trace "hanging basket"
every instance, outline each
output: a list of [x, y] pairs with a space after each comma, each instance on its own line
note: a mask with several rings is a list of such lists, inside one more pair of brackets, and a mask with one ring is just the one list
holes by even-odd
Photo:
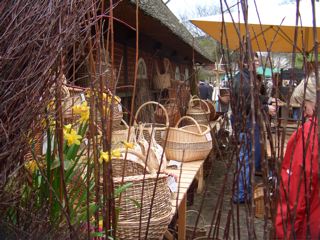
[[157, 62], [155, 60], [155, 65], [156, 73], [153, 79], [153, 88], [156, 89], [163, 90], [161, 89], [169, 88], [171, 85], [171, 76], [169, 72], [170, 64], [170, 60], [165, 58], [163, 61], [164, 63], [165, 71], [164, 73], [160, 73], [159, 67]]
[[[212, 148], [212, 139], [210, 129], [207, 125], [198, 124], [192, 117], [186, 116], [180, 119], [174, 128], [169, 128], [167, 140], [166, 147], [165, 151], [167, 159], [186, 162], [206, 159]], [[183, 120], [187, 120], [193, 122], [193, 125], [189, 125], [182, 127], [178, 127]]]
[[[166, 137], [166, 133], [168, 129], [169, 125], [169, 119], [168, 114], [164, 106], [157, 102], [151, 101], [150, 101], [141, 105], [138, 109], [135, 115], [135, 118], [134, 125], [136, 129], [138, 128], [138, 124], [137, 122], [141, 109], [149, 105], [153, 105], [157, 107], [158, 109], [160, 106], [165, 117], [165, 122], [164, 124], [160, 123], [143, 123], [144, 126], [143, 131], [144, 138], [149, 142], [151, 141], [151, 134], [153, 130], [155, 135], [155, 140], [156, 140], [158, 144], [163, 145], [163, 143]], [[139, 133], [136, 134], [139, 135]]]
[[[175, 100], [173, 99], [167, 99], [163, 106], [166, 110], [169, 118], [169, 126], [171, 127], [175, 126], [175, 125], [180, 118], [180, 112]], [[158, 123], [166, 124], [166, 117], [165, 113], [162, 108], [158, 107], [160, 108], [156, 108], [155, 115], [155, 121]]]
[[[151, 221], [160, 219], [164, 216], [166, 216], [171, 213], [172, 208], [171, 207], [170, 196], [171, 196], [167, 181], [169, 177], [165, 174], [159, 174], [158, 179], [156, 174], [146, 174], [144, 175], [128, 176], [123, 178], [121, 177], [114, 177], [113, 179], [115, 189], [126, 183], [132, 183], [132, 185], [125, 190], [121, 195], [121, 202], [117, 197], [115, 200], [116, 205], [121, 208], [119, 215], [118, 227], [120, 224], [124, 230], [132, 227], [132, 231], [136, 231], [135, 226], [139, 227], [140, 216], [142, 221], [146, 223], [149, 218], [151, 203], [152, 201], [152, 206]], [[156, 186], [155, 196], [153, 197], [155, 186]]]
[[[186, 115], [191, 117], [196, 120], [199, 124], [208, 124], [210, 119], [210, 109], [208, 105], [205, 101], [198, 98], [194, 98], [194, 96], [189, 102], [188, 109]], [[203, 109], [203, 106], [205, 106], [205, 109]]]

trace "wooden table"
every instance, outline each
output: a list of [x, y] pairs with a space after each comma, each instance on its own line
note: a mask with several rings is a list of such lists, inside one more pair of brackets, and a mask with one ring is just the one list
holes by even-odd
[[[197, 191], [200, 192], [202, 191], [204, 185], [203, 174], [203, 166], [204, 160], [199, 160], [201, 161], [196, 161], [184, 163], [181, 165], [180, 169], [171, 169], [169, 168], [165, 171], [175, 174], [178, 178], [178, 191], [174, 194], [175, 196], [171, 201], [173, 210], [172, 213], [172, 218], [175, 214], [178, 210], [178, 239], [182, 240], [186, 238], [186, 213], [187, 207], [186, 202], [187, 196], [187, 192], [194, 179], [198, 179], [198, 187]], [[166, 234], [167, 238], [171, 239], [172, 235], [171, 237], [168, 231]]]

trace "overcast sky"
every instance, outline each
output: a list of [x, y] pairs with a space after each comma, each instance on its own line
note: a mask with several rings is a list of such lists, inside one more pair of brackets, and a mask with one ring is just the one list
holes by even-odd
[[[179, 18], [181, 17], [179, 16], [185, 15], [189, 17], [189, 19], [200, 16], [196, 16], [196, 12], [197, 6], [204, 7], [209, 7], [216, 8], [220, 9], [220, 0], [170, 0], [170, 1], [167, 5], [174, 14]], [[267, 5], [276, 5], [291, 2], [294, 0], [255, 0], [258, 1], [262, 1]], [[228, 5], [230, 6], [238, 1], [236, 0], [228, 0]], [[253, 0], [249, 0], [249, 6], [251, 1], [252, 5], [253, 5]], [[165, 2], [168, 0], [162, 0]]]

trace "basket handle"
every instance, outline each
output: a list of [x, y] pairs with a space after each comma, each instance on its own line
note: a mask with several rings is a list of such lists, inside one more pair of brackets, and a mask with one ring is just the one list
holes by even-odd
[[[206, 114], [210, 113], [210, 109], [207, 103], [205, 103], [207, 102], [203, 100], [198, 98], [191, 98], [189, 102], [189, 107], [191, 107], [191, 103], [194, 102], [199, 101], [201, 104], [202, 101], [205, 105], [207, 109], [206, 113], [205, 111]], [[200, 103], [200, 108], [201, 106], [201, 105]]]
[[169, 127], [169, 119], [168, 114], [164, 106], [161, 104], [157, 102], [153, 101], [149, 101], [145, 103], [140, 106], [137, 111], [135, 115], [134, 124], [137, 125], [136, 121], [138, 118], [138, 116], [142, 108], [148, 105], [155, 105], [161, 107], [165, 114], [166, 120], [166, 127]]
[[121, 119], [121, 121], [124, 125], [126, 128], [127, 129], [129, 129], [129, 127], [125, 120]]
[[203, 134], [202, 133], [201, 129], [199, 125], [195, 119], [189, 116], [183, 116], [185, 117], [181, 117], [175, 126], [177, 129], [182, 120], [187, 119], [188, 119], [194, 122], [197, 127], [197, 128], [199, 132], [199, 134]]
[[160, 72], [157, 60], [155, 60], [155, 67], [156, 73], [158, 76], [161, 75]]
[[165, 73], [169, 73], [170, 66], [171, 64], [169, 59], [168, 58], [164, 58], [163, 63], [164, 63]]

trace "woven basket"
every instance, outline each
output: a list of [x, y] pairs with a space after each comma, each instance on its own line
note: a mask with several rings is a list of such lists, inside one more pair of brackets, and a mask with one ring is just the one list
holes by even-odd
[[[205, 101], [198, 98], [192, 98], [189, 102], [188, 110], [187, 111], [186, 115], [191, 117], [196, 120], [199, 124], [208, 124], [210, 119], [210, 109], [208, 105]], [[202, 106], [205, 106], [206, 109], [203, 109]], [[198, 101], [198, 105], [196, 104]]]
[[[259, 183], [261, 184], [257, 184], [254, 188], [254, 193], [255, 211], [255, 216], [258, 218], [264, 218], [265, 214], [265, 206], [266, 206], [264, 198], [264, 194], [263, 183]], [[269, 218], [271, 215], [269, 211], [268, 216]]]
[[[120, 125], [119, 130], [116, 130], [112, 132], [112, 149], [118, 148], [123, 146], [122, 142], [128, 140], [129, 128], [129, 127], [126, 122], [122, 119], [121, 118], [121, 123], [122, 121], [123, 125]], [[133, 127], [130, 131], [129, 143], [130, 142], [135, 142], [135, 132]]]
[[[163, 174], [159, 175], [157, 180], [157, 174], [147, 174], [145, 175], [128, 176], [123, 178], [121, 177], [113, 177], [115, 188], [119, 187], [126, 183], [132, 183], [132, 186], [128, 187], [121, 195], [121, 201], [119, 205], [119, 198], [115, 198], [115, 203], [122, 209], [119, 213], [119, 224], [122, 222], [127, 222], [136, 223], [139, 225], [140, 216], [143, 222], [149, 220], [149, 215], [151, 206], [151, 202], [153, 201], [151, 219], [157, 219], [170, 214], [172, 210], [170, 198], [171, 194], [169, 188], [167, 184], [167, 175]], [[154, 189], [156, 184], [157, 184], [155, 195], [153, 198]], [[135, 204], [139, 202], [140, 208]], [[130, 226], [122, 226], [124, 228]], [[143, 198], [141, 202], [142, 195]]]
[[184, 116], [187, 110], [189, 101], [190, 101], [190, 89], [186, 86], [180, 86], [177, 88], [169, 88], [168, 90], [169, 98], [171, 99], [175, 99], [177, 104], [179, 107], [181, 115]]
[[128, 149], [127, 152], [127, 156], [125, 160], [125, 151], [127, 151], [123, 149], [121, 150], [122, 154], [122, 157], [118, 158], [113, 158], [111, 162], [112, 162], [112, 173], [113, 177], [121, 177], [123, 176], [127, 177], [128, 176], [143, 175], [146, 173], [150, 173], [150, 167], [145, 165], [146, 160], [144, 156], [136, 151]]
[[[169, 119], [169, 126], [171, 127], [175, 126], [175, 125], [180, 118], [180, 112], [178, 106], [175, 101], [174, 99], [167, 99], [163, 105], [165, 108], [167, 112]], [[163, 108], [157, 108], [155, 112], [155, 121], [158, 123], [166, 124], [166, 117], [165, 112], [161, 109]]]
[[170, 64], [170, 60], [165, 58], [163, 61], [164, 62], [165, 72], [161, 74], [159, 68], [158, 64], [155, 60], [155, 65], [156, 73], [153, 79], [153, 88], [156, 89], [162, 89], [169, 88], [171, 85], [171, 76], [169, 72]]
[[[163, 145], [169, 125], [169, 119], [168, 114], [164, 106], [157, 102], [151, 101], [150, 101], [141, 105], [138, 109], [135, 115], [135, 118], [134, 125], [137, 130], [138, 126], [137, 121], [141, 109], [148, 105], [154, 105], [161, 108], [165, 116], [165, 124], [155, 123], [142, 123], [144, 124], [143, 133], [145, 139], [149, 142], [151, 141], [151, 132], [154, 131], [155, 133], [155, 140], [156, 140], [158, 144]], [[139, 135], [139, 133], [136, 134]]]
[[66, 89], [68, 91], [69, 95], [64, 98], [62, 102], [63, 106], [63, 116], [65, 124], [73, 123], [81, 117], [78, 116], [73, 114], [72, 107], [76, 105], [80, 105], [82, 102], [81, 95], [82, 93], [84, 97], [85, 90], [81, 88], [67, 86]]
[[[128, 240], [147, 239], [154, 240], [158, 240], [163, 238], [163, 236], [168, 228], [168, 224], [170, 223], [172, 214], [168, 212], [168, 214], [160, 216], [156, 218], [151, 218], [149, 224], [147, 237], [145, 237], [147, 229], [147, 225], [148, 221], [147, 220], [141, 221], [141, 227], [140, 229], [139, 222], [140, 221], [120, 221], [117, 226], [117, 236], [119, 239]], [[140, 233], [140, 239], [139, 236], [139, 231]]]
[[[210, 129], [207, 125], [198, 124], [192, 117], [186, 116], [180, 119], [174, 128], [170, 128], [168, 132], [167, 142], [165, 151], [167, 159], [171, 160], [182, 161], [186, 162], [206, 159], [212, 148], [212, 140], [211, 136]], [[195, 124], [185, 126], [180, 128], [178, 127], [182, 120], [192, 121]]]

